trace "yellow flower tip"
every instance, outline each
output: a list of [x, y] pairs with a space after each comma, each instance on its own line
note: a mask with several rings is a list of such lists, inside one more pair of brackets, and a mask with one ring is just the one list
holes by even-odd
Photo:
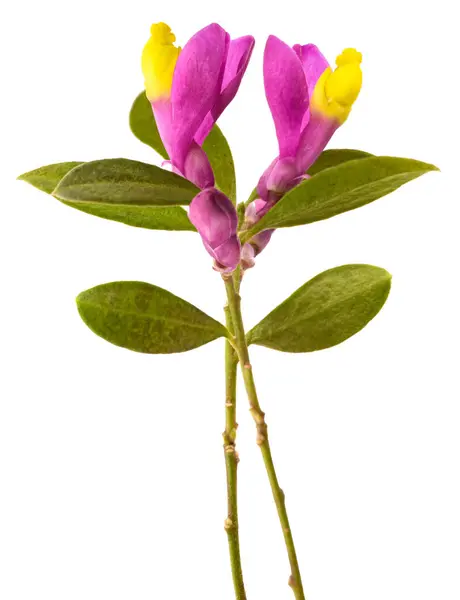
[[333, 72], [330, 68], [326, 69], [318, 81], [315, 87], [312, 99], [312, 109], [320, 113], [329, 118], [334, 118], [341, 124], [346, 120], [351, 110], [353, 104], [357, 98], [361, 89], [362, 83], [362, 73], [360, 65], [362, 60], [362, 55], [353, 48], [347, 48], [337, 57], [336, 62], [337, 67]]
[[361, 64], [362, 60], [362, 54], [353, 48], [348, 48], [343, 50], [343, 51], [336, 59], [336, 63], [337, 67], [343, 66], [349, 64]]
[[150, 29], [151, 36], [144, 48], [142, 55], [142, 70], [144, 75], [146, 92], [147, 96], [151, 102], [169, 98], [171, 91], [173, 76], [175, 67], [181, 48], [174, 46], [176, 38], [169, 26], [164, 23], [158, 23], [152, 25]]
[[158, 44], [163, 44], [165, 45], [172, 44], [176, 41], [176, 37], [169, 26], [161, 21], [160, 23], [152, 24], [150, 30], [151, 36], [155, 39]]

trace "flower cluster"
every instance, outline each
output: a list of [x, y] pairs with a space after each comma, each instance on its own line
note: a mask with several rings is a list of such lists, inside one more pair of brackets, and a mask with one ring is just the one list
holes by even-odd
[[[212, 168], [203, 147], [204, 141], [221, 114], [236, 95], [249, 62], [254, 45], [254, 37], [246, 36], [231, 40], [230, 35], [217, 24], [211, 24], [195, 34], [182, 49], [174, 45], [176, 39], [170, 28], [163, 22], [151, 26], [151, 36], [143, 51], [142, 62], [147, 97], [150, 101], [161, 138], [168, 153], [172, 170], [195, 184], [200, 190], [190, 205], [189, 218], [199, 233], [206, 249], [213, 258], [216, 270], [230, 273], [241, 263], [245, 269], [253, 266], [255, 257], [269, 242], [273, 230], [266, 230], [257, 234], [241, 247], [238, 231], [238, 215], [233, 202], [216, 187]], [[242, 228], [247, 229], [269, 211], [285, 193], [308, 177], [307, 172], [323, 150], [338, 127], [345, 122], [360, 91], [362, 80], [360, 53], [350, 48], [343, 51], [336, 60], [336, 70], [332, 69], [318, 48], [312, 44], [290, 46], [274, 36], [269, 36], [264, 55], [264, 81], [266, 95], [275, 126], [279, 149], [278, 155], [261, 176], [257, 188], [257, 197], [247, 207]]]

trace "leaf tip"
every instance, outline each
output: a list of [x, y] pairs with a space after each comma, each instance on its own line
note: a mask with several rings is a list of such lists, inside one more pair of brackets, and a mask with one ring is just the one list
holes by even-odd
[[81, 292], [75, 297], [75, 301], [77, 309], [81, 316], [81, 314], [83, 301], [83, 297], [85, 293], [86, 292]]
[[32, 185], [35, 187], [37, 187], [34, 182], [33, 179], [34, 174], [35, 176], [36, 170], [32, 170], [21, 174], [16, 177], [17, 182], [18, 181], [23, 181]]
[[435, 165], [430, 163], [428, 163], [422, 162], [424, 163], [420, 163], [424, 168], [424, 172], [440, 172], [441, 169]]

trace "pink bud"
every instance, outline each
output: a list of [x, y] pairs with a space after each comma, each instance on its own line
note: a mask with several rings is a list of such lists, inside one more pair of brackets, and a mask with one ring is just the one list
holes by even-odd
[[223, 272], [232, 272], [240, 262], [241, 248], [240, 242], [237, 234], [238, 218], [236, 210], [233, 204], [227, 196], [215, 188], [208, 188], [199, 193], [192, 201], [189, 212], [189, 218], [201, 236], [204, 245], [209, 254], [215, 259], [217, 269]]

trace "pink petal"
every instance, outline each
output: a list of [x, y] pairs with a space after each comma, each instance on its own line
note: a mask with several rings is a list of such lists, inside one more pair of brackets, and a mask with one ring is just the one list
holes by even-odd
[[255, 252], [255, 256], [261, 253], [263, 249], [267, 246], [272, 236], [276, 229], [271, 229], [269, 230], [265, 230], [255, 235], [250, 241], [251, 244], [254, 248]]
[[307, 84], [309, 97], [311, 97], [314, 89], [318, 80], [325, 70], [330, 66], [328, 62], [315, 44], [309, 44], [302, 46], [297, 44], [293, 48], [300, 60], [305, 74]]
[[214, 188], [209, 188], [199, 193], [192, 201], [189, 212], [189, 218], [199, 233], [208, 252], [220, 265], [233, 270], [240, 261], [240, 243], [237, 235], [238, 217], [234, 205], [225, 194]]
[[296, 161], [298, 169], [300, 173], [305, 173], [309, 168], [313, 164], [324, 149], [339, 125], [335, 119], [330, 119], [316, 114], [312, 114], [309, 122], [302, 133], [299, 145]]
[[213, 248], [211, 252], [207, 251], [215, 258], [217, 270], [224, 272], [231, 272], [238, 266], [241, 256], [241, 245], [238, 236], [235, 234], [226, 240], [224, 243], [217, 247]]
[[276, 193], [283, 194], [292, 187], [292, 181], [299, 175], [294, 158], [284, 158], [277, 161], [270, 173], [267, 179], [266, 184], [268, 190]]
[[238, 90], [246, 70], [254, 47], [255, 41], [252, 36], [244, 36], [231, 41], [229, 47], [225, 68], [222, 84], [221, 92], [216, 103], [206, 117], [199, 129], [195, 137], [196, 142], [201, 145], [209, 133], [214, 124], [235, 96]]
[[202, 189], [208, 188], [214, 186], [214, 176], [212, 168], [208, 158], [205, 152], [196, 142], [192, 142], [190, 149], [187, 154], [184, 163], [184, 176], [198, 187]]
[[294, 50], [275, 36], [270, 36], [267, 41], [264, 57], [264, 79], [266, 96], [274, 121], [279, 144], [279, 153], [280, 157], [294, 156], [298, 145], [303, 120], [308, 108], [308, 92], [306, 80], [301, 61]]
[[183, 164], [193, 139], [205, 117], [215, 104], [220, 93], [229, 43], [229, 36], [222, 27], [217, 24], [211, 24], [198, 32], [188, 41], [179, 56], [174, 73], [171, 96], [172, 114], [172, 159], [179, 170], [183, 171]]
[[243, 270], [249, 269], [255, 266], [255, 250], [253, 246], [249, 243], [245, 243], [241, 251], [241, 263]]
[[159, 134], [169, 156], [171, 156], [172, 146], [172, 123], [171, 104], [170, 99], [165, 100], [161, 99], [152, 103], [152, 108]]
[[267, 186], [267, 182], [270, 176], [271, 172], [279, 159], [275, 158], [269, 166], [264, 172], [260, 178], [257, 187], [257, 192], [261, 199], [262, 199], [266, 202], [268, 199], [269, 194]]

